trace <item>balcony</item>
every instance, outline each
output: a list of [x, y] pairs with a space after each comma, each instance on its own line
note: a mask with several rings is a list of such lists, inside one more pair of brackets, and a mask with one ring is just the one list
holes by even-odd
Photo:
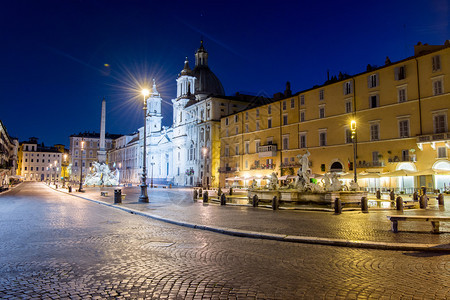
[[233, 173], [239, 171], [237, 168], [227, 167], [222, 167], [218, 169], [218, 172], [221, 173]]
[[385, 166], [384, 161], [358, 161], [356, 165], [357, 168], [370, 168], [383, 167]]
[[258, 170], [269, 169], [273, 169], [271, 170], [275, 169], [276, 165], [277, 164], [259, 164], [257, 165], [253, 165], [249, 168], [252, 170]]
[[400, 156], [389, 157], [388, 159], [388, 163], [406, 162], [416, 162], [416, 157], [415, 155], [411, 155], [411, 156]]
[[417, 143], [422, 143], [441, 142], [445, 142], [450, 140], [450, 133], [438, 133], [434, 134], [431, 134], [418, 136], [416, 139]]
[[275, 144], [270, 144], [272, 145], [259, 146], [258, 149], [258, 153], [259, 157], [275, 157], [277, 154], [277, 145]]

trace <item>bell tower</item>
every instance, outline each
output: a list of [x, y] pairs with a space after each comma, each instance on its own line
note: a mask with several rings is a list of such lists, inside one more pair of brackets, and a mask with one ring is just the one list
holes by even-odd
[[150, 96], [147, 101], [147, 124], [149, 124], [149, 132], [152, 133], [160, 132], [161, 130], [161, 126], [162, 118], [161, 109], [162, 99], [160, 95], [157, 90], [156, 85], [155, 79], [153, 79], [153, 85], [152, 90]]

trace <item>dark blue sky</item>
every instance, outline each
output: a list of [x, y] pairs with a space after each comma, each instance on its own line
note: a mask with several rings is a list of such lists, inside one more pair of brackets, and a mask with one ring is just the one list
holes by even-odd
[[325, 82], [328, 69], [333, 76], [341, 71], [352, 74], [364, 71], [367, 64], [382, 65], [387, 55], [394, 61], [413, 55], [413, 46], [419, 41], [431, 44], [443, 44], [446, 39], [450, 39], [450, 0], [340, 1], [145, 1], [77, 0], [40, 1], [4, 0], [0, 2], [0, 118], [6, 126], [10, 135], [22, 141], [34, 135], [47, 144], [69, 144], [69, 135], [85, 131], [99, 131], [101, 103], [103, 96], [107, 99], [107, 131], [113, 133], [131, 133], [143, 124], [142, 101], [138, 94], [139, 87], [156, 78], [161, 93], [166, 102], [163, 106], [165, 116], [164, 125], [170, 125], [172, 119], [171, 100], [176, 94], [176, 78], [182, 68], [186, 55], [194, 67], [194, 54], [202, 37], [209, 55], [209, 66], [222, 82], [227, 95], [243, 92], [272, 94], [284, 90], [286, 81], [290, 81], [293, 93]]

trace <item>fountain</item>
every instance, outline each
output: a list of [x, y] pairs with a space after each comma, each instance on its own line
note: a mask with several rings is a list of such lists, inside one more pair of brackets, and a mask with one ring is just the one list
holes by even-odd
[[94, 162], [93, 167], [90, 173], [86, 176], [85, 180], [84, 185], [89, 186], [115, 186], [119, 185], [119, 170], [111, 171], [108, 166], [108, 165], [104, 163], [100, 164], [99, 162]]
[[334, 199], [338, 198], [348, 206], [358, 206], [362, 197], [367, 197], [367, 192], [358, 191], [359, 187], [353, 180], [348, 187], [342, 184], [335, 172], [327, 173], [323, 177], [321, 185], [312, 181], [311, 172], [309, 165], [309, 159], [310, 153], [308, 149], [305, 155], [296, 155], [299, 161], [300, 167], [294, 182], [287, 186], [279, 187], [277, 175], [274, 171], [269, 177], [269, 182], [264, 188], [258, 188], [254, 179], [249, 189], [248, 196], [251, 200], [255, 194], [262, 201], [271, 201], [275, 195], [281, 201], [287, 203], [305, 205], [309, 204], [324, 205], [334, 207]]

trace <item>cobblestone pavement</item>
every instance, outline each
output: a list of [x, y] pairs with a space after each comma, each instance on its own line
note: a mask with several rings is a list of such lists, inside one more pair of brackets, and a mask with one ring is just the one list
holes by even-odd
[[312, 245], [233, 237], [209, 232], [181, 227], [138, 216], [53, 191], [38, 183], [26, 183], [6, 194], [0, 195], [0, 299], [101, 299], [105, 298], [188, 299], [288, 299], [311, 298], [330, 299], [382, 298], [405, 299], [450, 299], [450, 254], [359, 249]]
[[[126, 198], [121, 205], [162, 217], [179, 221], [196, 224], [270, 233], [351, 240], [403, 243], [450, 244], [450, 222], [440, 224], [440, 234], [430, 234], [431, 228], [431, 222], [399, 222], [399, 228], [400, 232], [395, 234], [391, 232], [391, 223], [385, 216], [395, 214], [402, 214], [394, 210], [372, 210], [367, 214], [356, 211], [347, 211], [335, 216], [333, 212], [313, 211], [288, 211], [284, 210], [274, 211], [270, 209], [236, 206], [221, 206], [217, 204], [204, 204], [200, 201], [193, 203], [191, 189], [148, 189], [150, 204], [137, 202], [140, 191], [139, 187], [123, 188]], [[437, 215], [450, 216], [450, 196], [445, 198], [445, 207], [438, 208], [436, 199], [430, 195], [430, 206], [427, 210], [415, 209], [405, 209], [404, 214], [409, 215]], [[80, 195], [88, 198], [113, 203], [114, 188], [86, 188], [86, 192]], [[108, 197], [100, 196], [100, 190], [109, 191]]]

